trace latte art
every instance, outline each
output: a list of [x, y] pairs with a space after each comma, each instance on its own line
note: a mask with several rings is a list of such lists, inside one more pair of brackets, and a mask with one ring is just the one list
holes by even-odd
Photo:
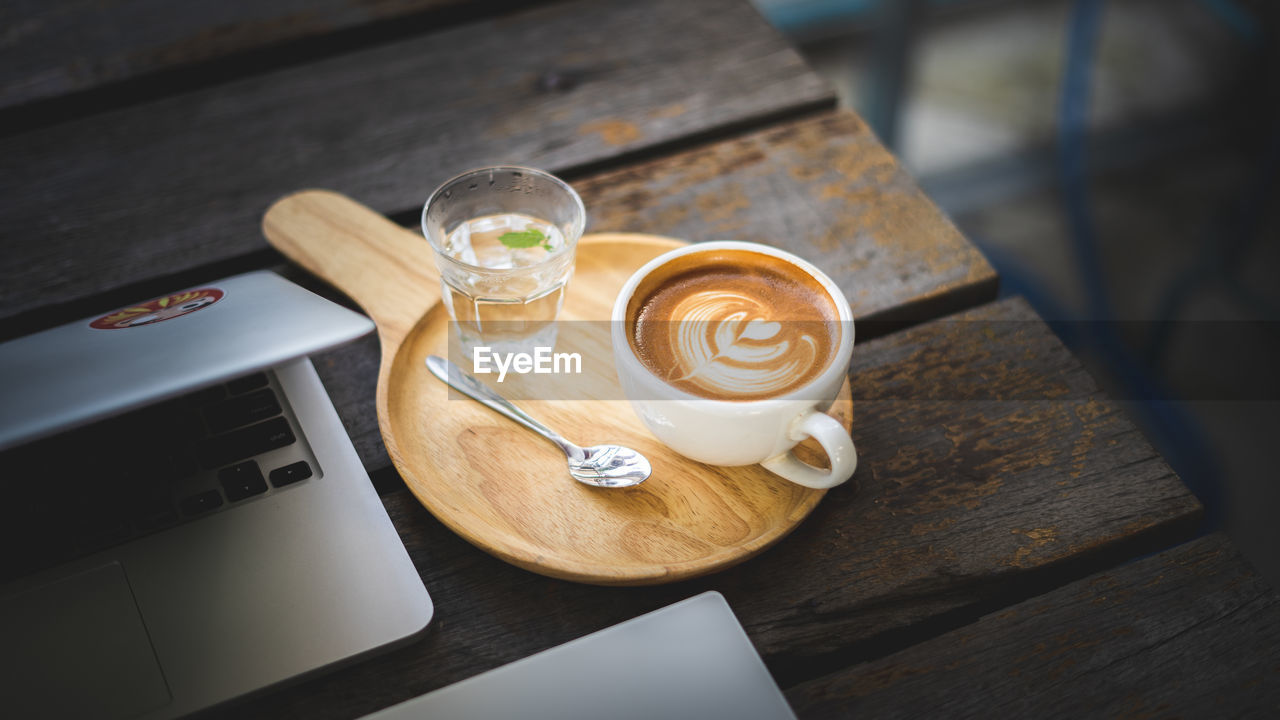
[[768, 312], [759, 299], [740, 294], [704, 291], [687, 296], [675, 308], [675, 316], [683, 319], [669, 324], [669, 344], [674, 352], [675, 366], [668, 371], [667, 380], [672, 383], [696, 387], [708, 394], [754, 396], [781, 394], [818, 361], [819, 339], [795, 322], [785, 323], [768, 320]]
[[759, 253], [728, 251], [709, 258], [702, 255], [688, 256], [699, 265], [677, 264], [636, 293], [634, 325], [630, 334], [637, 356], [656, 375], [680, 389], [699, 396], [723, 400], [753, 400], [786, 394], [816, 378], [826, 367], [840, 338], [835, 306], [817, 281], [789, 264]]

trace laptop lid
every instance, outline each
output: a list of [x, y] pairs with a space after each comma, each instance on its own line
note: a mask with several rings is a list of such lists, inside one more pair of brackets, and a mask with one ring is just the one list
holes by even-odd
[[723, 596], [713, 590], [369, 715], [365, 720], [388, 720], [521, 718], [525, 720], [623, 720], [678, 719], [795, 720], [795, 716]]
[[370, 319], [330, 302], [270, 272], [257, 271], [194, 287], [0, 344], [0, 450], [342, 344], [374, 329]]

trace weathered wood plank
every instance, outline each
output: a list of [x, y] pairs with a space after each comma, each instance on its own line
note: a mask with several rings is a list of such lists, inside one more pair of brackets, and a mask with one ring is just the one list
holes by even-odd
[[801, 718], [1015, 717], [1058, 718], [1101, 717], [1272, 717], [1280, 711], [1280, 597], [1250, 568], [1223, 536], [1215, 534], [1106, 573], [1086, 578], [879, 661], [859, 665], [790, 689], [787, 696]]
[[1043, 589], [1191, 535], [1200, 506], [1130, 423], [1099, 391], [1078, 363], [1022, 301], [1005, 301], [857, 346], [851, 376], [856, 397], [853, 434], [862, 459], [853, 483], [832, 490], [802, 526], [767, 553], [718, 575], [674, 585], [642, 588], [604, 588], [551, 580], [506, 565], [467, 545], [428, 515], [407, 492], [393, 492], [383, 499], [436, 604], [437, 617], [426, 639], [414, 645], [236, 708], [236, 713], [259, 716], [332, 717], [358, 715], [528, 655], [708, 588], [724, 593], [777, 678], [785, 685], [820, 676], [855, 661], [899, 651], [918, 634], [937, 633], [989, 609], [1017, 602]]
[[0, 8], [0, 24], [8, 29], [0, 43], [0, 108], [97, 88], [103, 85], [286, 42], [364, 26], [425, 11], [457, 7], [470, 0], [271, 0], [224, 0], [214, 3], [177, 3], [166, 0], [12, 0]]
[[328, 186], [391, 214], [418, 206], [445, 177], [470, 166], [515, 161], [563, 172], [633, 153], [832, 104], [831, 91], [744, 0], [600, 2], [578, 0], [456, 28], [1, 139], [0, 210], [0, 317], [109, 290], [159, 272], [170, 274], [265, 248], [258, 227], [262, 212], [278, 196], [305, 187]]
[[[777, 245], [819, 263], [842, 286], [859, 320], [891, 318], [917, 320], [944, 315], [995, 297], [997, 275], [983, 257], [928, 200], [854, 113], [836, 112], [697, 148], [626, 169], [590, 176], [574, 183], [588, 208], [589, 230], [652, 232], [691, 240], [744, 239]], [[369, 339], [317, 357], [318, 369], [327, 386], [352, 402], [337, 405], [366, 466], [374, 470], [390, 464], [380, 440], [372, 396], [379, 356], [376, 341]], [[869, 337], [879, 327], [867, 323], [858, 329], [859, 338]]]
[[854, 112], [835, 112], [589, 178], [575, 184], [589, 208], [590, 230], [658, 233], [694, 241], [734, 239], [776, 245], [818, 262], [840, 284], [858, 317], [921, 321], [995, 299], [997, 275], [980, 253], [921, 191], [907, 173]]

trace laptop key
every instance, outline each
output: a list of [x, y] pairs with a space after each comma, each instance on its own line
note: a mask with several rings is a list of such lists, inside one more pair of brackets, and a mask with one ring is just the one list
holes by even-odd
[[184, 478], [194, 475], [199, 469], [199, 465], [195, 457], [195, 453], [190, 446], [182, 445], [170, 448], [164, 455], [165, 466], [171, 478]]
[[234, 502], [266, 492], [267, 484], [256, 462], [252, 460], [221, 469], [218, 473], [218, 478], [229, 501]]
[[135, 483], [128, 488], [129, 496], [127, 503], [132, 509], [133, 523], [139, 532], [149, 532], [169, 525], [179, 519], [173, 505], [171, 491], [167, 482], [152, 477]]
[[211, 438], [205, 442], [201, 455], [201, 461], [207, 468], [215, 468], [294, 443], [296, 439], [285, 417], [276, 418]]
[[270, 476], [271, 484], [277, 488], [292, 484], [311, 477], [312, 471], [309, 465], [306, 461], [299, 461], [271, 471]]
[[183, 397], [184, 403], [191, 407], [199, 407], [222, 399], [227, 396], [227, 388], [223, 385], [216, 385], [191, 393]]
[[154, 504], [140, 511], [134, 519], [134, 525], [139, 532], [148, 532], [168, 526], [177, 520], [177, 514], [166, 500], [163, 504]]
[[173, 414], [169, 420], [170, 428], [168, 436], [176, 442], [190, 442], [203, 438], [206, 434], [200, 413], [193, 409], [184, 407], [180, 411]]
[[227, 390], [233, 395], [238, 395], [268, 385], [268, 380], [265, 373], [260, 372], [232, 380], [226, 383]]
[[186, 498], [181, 502], [181, 507], [183, 514], [188, 516], [201, 514], [220, 507], [223, 503], [221, 495], [215, 490], [211, 490], [193, 495]]
[[239, 396], [205, 407], [203, 413], [207, 425], [212, 434], [218, 434], [281, 414], [281, 407], [271, 389], [266, 388]]
[[117, 514], [106, 514], [87, 518], [84, 522], [77, 525], [76, 534], [77, 549], [84, 553], [90, 552], [113, 545], [128, 539], [132, 536], [132, 528]]

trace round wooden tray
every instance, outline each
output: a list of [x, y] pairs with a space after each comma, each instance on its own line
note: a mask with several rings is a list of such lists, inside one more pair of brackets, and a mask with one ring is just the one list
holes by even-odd
[[[623, 490], [591, 488], [571, 480], [561, 451], [513, 422], [447, 388], [426, 369], [423, 361], [428, 354], [449, 355], [449, 317], [439, 300], [438, 275], [416, 258], [411, 269], [351, 272], [354, 263], [384, 264], [397, 250], [432, 263], [426, 242], [397, 226], [358, 215], [373, 212], [339, 195], [315, 192], [287, 197], [270, 210], [263, 226], [274, 245], [342, 289], [368, 310], [378, 325], [384, 349], [378, 385], [378, 416], [389, 455], [412, 492], [443, 523], [479, 548], [529, 571], [574, 581], [608, 585], [658, 584], [699, 576], [734, 565], [764, 550], [799, 525], [825, 493], [795, 485], [757, 466], [723, 468], [692, 462], [661, 445], [642, 425], [617, 386], [608, 337], [562, 337], [555, 350], [582, 353], [584, 375], [538, 375], [540, 381], [567, 383], [563, 394], [551, 389], [540, 396], [549, 399], [517, 401], [525, 410], [580, 445], [614, 441], [636, 448], [652, 461], [654, 476], [638, 487]], [[682, 241], [631, 233], [584, 236], [561, 316], [562, 321], [607, 321], [616, 292], [636, 268]], [[830, 414], [850, 426], [851, 404], [847, 382]], [[322, 225], [351, 235], [324, 248], [315, 235]], [[436, 282], [433, 292], [397, 287], [396, 283]], [[319, 261], [325, 251], [344, 253], [346, 263]], [[412, 326], [403, 302], [422, 301]], [[822, 462], [821, 450], [801, 448], [806, 461]], [[387, 237], [371, 242], [372, 231]]]

